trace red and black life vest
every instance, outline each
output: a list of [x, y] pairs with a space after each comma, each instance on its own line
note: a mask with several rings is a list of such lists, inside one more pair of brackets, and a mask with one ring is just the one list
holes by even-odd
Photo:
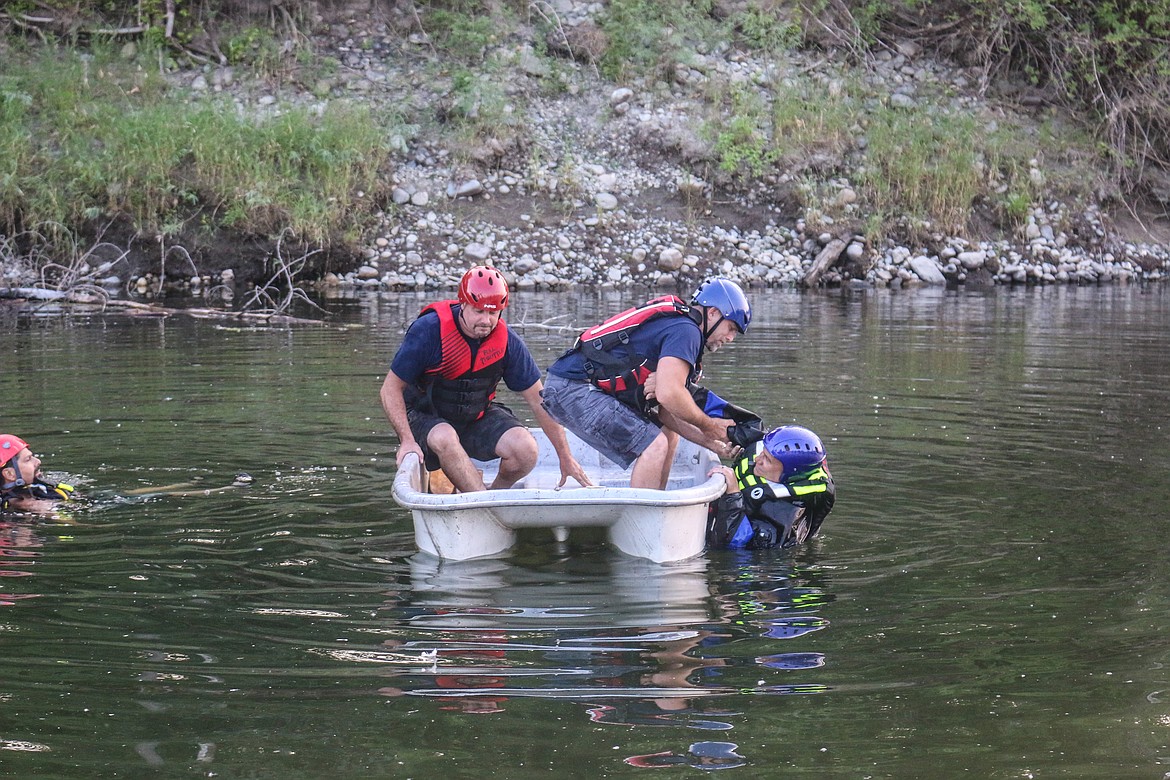
[[[631, 350], [625, 357], [615, 357], [611, 352], [615, 347], [624, 346], [629, 349], [630, 335], [635, 329], [653, 320], [666, 316], [686, 316], [702, 328], [703, 313], [689, 306], [676, 296], [666, 295], [652, 299], [643, 305], [626, 310], [583, 332], [572, 347], [581, 351], [585, 359], [584, 369], [591, 383], [635, 409], [645, 414], [652, 414], [654, 404], [648, 403], [643, 390], [646, 379], [658, 367], [650, 359]], [[701, 352], [689, 381], [696, 381], [701, 370]]]
[[455, 319], [454, 307], [459, 303], [453, 300], [433, 303], [423, 308], [419, 317], [431, 311], [439, 315], [442, 359], [438, 365], [424, 372], [425, 393], [437, 415], [451, 422], [462, 423], [472, 422], [482, 416], [495, 396], [496, 389], [503, 376], [508, 342], [508, 330], [502, 319], [487, 338], [473, 351], [471, 341], [461, 332]]

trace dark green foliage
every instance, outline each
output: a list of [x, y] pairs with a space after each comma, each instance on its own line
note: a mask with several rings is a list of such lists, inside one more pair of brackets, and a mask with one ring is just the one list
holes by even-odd
[[928, 0], [895, 0], [878, 4], [871, 0], [849, 0], [849, 7], [858, 18], [874, 21], [878, 34], [894, 41], [907, 35], [950, 52], [991, 74], [1024, 78], [1060, 103], [1097, 119], [1101, 136], [1108, 139], [1113, 150], [1117, 179], [1125, 189], [1139, 188], [1145, 168], [1170, 165], [1170, 0]]

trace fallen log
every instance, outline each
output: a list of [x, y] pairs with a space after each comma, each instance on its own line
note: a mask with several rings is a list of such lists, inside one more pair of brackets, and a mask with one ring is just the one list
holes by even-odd
[[[169, 317], [174, 316], [187, 316], [200, 319], [233, 320], [258, 324], [274, 324], [287, 325], [292, 324], [336, 327], [336, 325], [322, 320], [295, 317], [278, 311], [235, 311], [205, 308], [172, 308], [156, 304], [117, 299], [108, 299], [98, 295], [41, 288], [20, 287], [16, 288], [0, 288], [0, 298], [49, 302], [75, 305], [81, 307], [95, 306], [104, 310], [121, 309], [136, 315]], [[348, 324], [343, 327], [363, 327]]]
[[816, 285], [821, 277], [840, 257], [848, 245], [847, 240], [840, 238], [833, 238], [817, 255], [810, 269], [801, 280], [802, 287], [812, 287]]

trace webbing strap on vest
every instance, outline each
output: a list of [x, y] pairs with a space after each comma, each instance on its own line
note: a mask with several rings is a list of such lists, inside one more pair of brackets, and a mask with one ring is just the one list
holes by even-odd
[[754, 458], [744, 456], [733, 468], [740, 490], [746, 490], [753, 487], [765, 485], [769, 486], [778, 498], [797, 497], [828, 491], [828, 474], [823, 467], [819, 466], [796, 479], [786, 480], [782, 483], [775, 483], [756, 475], [752, 469]]

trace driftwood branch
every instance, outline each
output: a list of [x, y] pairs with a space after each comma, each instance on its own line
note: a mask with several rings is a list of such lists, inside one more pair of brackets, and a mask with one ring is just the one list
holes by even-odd
[[821, 276], [838, 261], [848, 245], [848, 240], [839, 237], [831, 240], [816, 257], [810, 270], [806, 273], [801, 282], [802, 286], [813, 287], [819, 282]]
[[154, 316], [159, 317], [186, 316], [199, 319], [229, 320], [262, 325], [305, 325], [352, 328], [363, 327], [359, 325], [338, 325], [322, 321], [269, 312], [245, 312], [203, 308], [172, 308], [153, 304], [124, 300], [110, 300], [106, 296], [80, 291], [64, 291], [25, 287], [21, 288], [0, 288], [0, 298], [38, 301], [81, 306], [96, 306], [104, 310], [123, 310], [133, 316]]

